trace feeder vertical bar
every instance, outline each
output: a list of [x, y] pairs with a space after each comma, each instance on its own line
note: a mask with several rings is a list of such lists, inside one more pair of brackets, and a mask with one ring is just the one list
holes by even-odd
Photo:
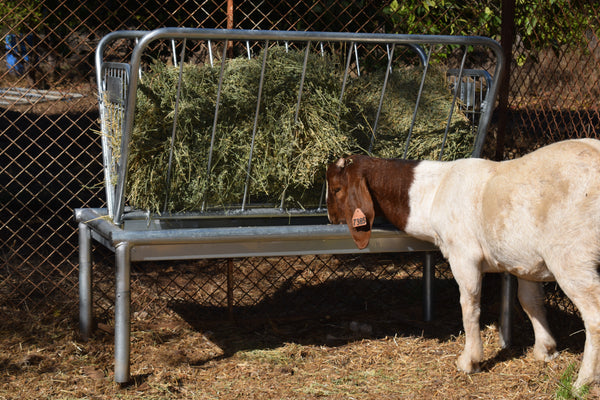
[[420, 102], [428, 69], [430, 58], [433, 46], [430, 46], [426, 61], [424, 64], [424, 68], [420, 85], [412, 118], [411, 123], [407, 137], [405, 145], [405, 149], [402, 158], [406, 159], [408, 152], [410, 142], [412, 135]]
[[307, 66], [307, 61], [308, 59], [310, 46], [311, 42], [309, 41], [306, 46], [304, 58], [303, 62], [302, 71], [299, 88], [298, 92], [297, 105], [295, 113], [294, 123], [298, 123], [299, 112], [301, 101], [305, 79]]
[[[343, 97], [344, 95], [351, 62], [352, 53], [356, 48], [356, 43], [351, 41], [349, 48], [347, 56], [345, 69], [344, 72], [341, 90], [340, 96], [339, 101], [340, 99], [340, 112], [341, 110]], [[325, 196], [326, 190], [326, 180], [322, 186], [321, 196], [320, 197], [318, 206], [318, 210], [323, 210], [323, 201]], [[357, 59], [357, 70], [358, 68], [358, 57]], [[356, 58], [358, 56], [356, 52]]]
[[212, 159], [216, 134], [219, 111], [221, 99], [222, 87], [226, 57], [227, 54], [228, 40], [225, 40], [221, 64], [218, 84], [217, 91], [217, 95], [211, 137], [207, 166], [207, 176], [206, 185], [203, 202], [201, 207], [201, 211], [205, 211], [205, 208], [208, 195], [209, 188], [211, 177]]
[[318, 211], [321, 211], [323, 208], [323, 201], [326, 196], [327, 184], [326, 178], [324, 184], [323, 182], [321, 193], [318, 207]]
[[79, 224], [79, 310], [80, 330], [81, 338], [86, 342], [91, 336], [93, 318], [92, 313], [92, 305], [93, 301], [92, 294], [92, 272], [91, 249], [91, 234], [90, 229], [87, 224], [80, 222]]
[[373, 127], [372, 138], [371, 136], [371, 141], [368, 152], [371, 153], [373, 148], [377, 127], [380, 116], [388, 81], [395, 48], [395, 44], [393, 44], [391, 50], [391, 54], [388, 60], [388, 64], [385, 76], [382, 90], [379, 104], [375, 120]]
[[474, 111], [474, 106], [476, 95], [476, 81], [475, 79], [471, 77], [467, 77], [467, 81], [465, 83], [467, 88], [463, 89], [466, 93], [466, 104], [465, 106], [468, 111]]
[[[485, 111], [484, 110], [484, 98], [485, 98], [484, 94], [484, 90], [488, 89], [489, 87], [485, 78], [479, 80], [480, 86], [479, 99], [479, 103], [481, 108], [481, 112]], [[484, 81], [487, 84], [485, 85], [484, 86]]]
[[182, 82], [182, 77], [185, 53], [187, 39], [183, 39], [183, 47], [181, 53], [181, 59], [179, 67], [178, 85], [177, 87], [174, 111], [173, 124], [170, 148], [168, 163], [166, 186], [165, 202], [163, 210], [166, 213], [168, 205], [170, 188], [172, 168], [172, 161], [173, 157], [174, 147], [178, 117], [179, 104]]
[[472, 155], [472, 157], [480, 157], [482, 152], [484, 143], [488, 128], [493, 112], [494, 104], [499, 88], [500, 79], [497, 77], [502, 77], [505, 59], [501, 46], [499, 51], [497, 47], [493, 49], [497, 60], [493, 76], [496, 78], [492, 81], [490, 77], [486, 76], [487, 90], [483, 104], [482, 102], [481, 116], [479, 120], [478, 130]]
[[130, 377], [130, 272], [130, 245], [126, 242], [120, 242], [115, 249], [116, 270], [115, 325], [115, 336], [114, 340], [115, 350], [115, 381], [118, 383], [125, 383], [129, 381]]
[[111, 133], [108, 128], [110, 126], [115, 122], [110, 119], [107, 89], [106, 81], [108, 76], [110, 76], [110, 70], [105, 69], [98, 83], [98, 90], [99, 96], [98, 100], [101, 122], [101, 132], [102, 130], [101, 141], [102, 146], [105, 187], [105, 191], [107, 199], [107, 208], [109, 216], [113, 216], [115, 189], [112, 177], [113, 155], [112, 149], [108, 139], [108, 137]]
[[[472, 90], [472, 102], [471, 117], [472, 131], [474, 134], [475, 126], [476, 115], [477, 113], [476, 109], [477, 99], [477, 93], [478, 85], [482, 86], [481, 81], [482, 80], [477, 79], [477, 77], [473, 77], [472, 80], [471, 86]], [[481, 104], [481, 100], [479, 100], [479, 104]], [[481, 87], [480, 91], [484, 88]]]
[[[490, 86], [485, 77], [484, 77], [478, 80], [479, 84], [479, 105], [480, 109], [477, 113], [474, 109], [473, 118], [473, 133], [475, 134], [477, 119], [477, 114], [482, 115], [480, 114], [485, 113], [485, 109], [486, 105], [485, 100], [485, 94], [487, 89], [488, 91]], [[486, 85], [483, 85], [485, 81]]]
[[208, 43], [209, 59], [211, 67], [211, 68], [214, 67], [213, 57], [212, 46], [211, 40], [210, 39], [207, 41]]
[[175, 41], [173, 38], [171, 41], [172, 53], [173, 63], [174, 67], [178, 67], [177, 61], [176, 50], [176, 46]]
[[259, 83], [258, 96], [253, 128], [252, 135], [250, 151], [247, 170], [246, 182], [245, 182], [243, 198], [242, 202], [241, 211], [245, 211], [245, 208], [250, 180], [250, 176], [252, 164], [252, 160], [255, 142], [256, 133], [258, 125], [258, 120], [259, 116], [264, 79], [268, 49], [269, 44], [269, 40], [265, 40], [265, 46], [263, 56], [261, 72]]
[[246, 42], [247, 56], [249, 61], [251, 58], [251, 51], [250, 47], [249, 42], [250, 41], [246, 40]]
[[[124, 124], [125, 122], [126, 112], [127, 114], [125, 103], [128, 95], [129, 79], [130, 75], [135, 75], [135, 72], [131, 73], [131, 69], [126, 69], [127, 73], [126, 79], [123, 81], [123, 85], [121, 98], [123, 99], [123, 102], [116, 107], [115, 106], [114, 115], [118, 121], [118, 125], [120, 130], [119, 134], [121, 141], [126, 128]], [[111, 203], [113, 203], [113, 212], [115, 199], [118, 195], [116, 192], [116, 186], [112, 192], [111, 199]], [[118, 169], [118, 162], [114, 162], [115, 171], [119, 170]], [[114, 213], [112, 212], [109, 214], [114, 217]], [[124, 71], [121, 76], [125, 76], [125, 71]], [[113, 151], [111, 148], [111, 159]]]
[[306, 66], [308, 63], [308, 52], [310, 49], [310, 40], [306, 45], [306, 49], [304, 52], [304, 60], [302, 64], [302, 75], [300, 78], [300, 86], [298, 89], [298, 101], [296, 104], [296, 114], [294, 117], [294, 124], [298, 123], [298, 115], [300, 112], [300, 103], [302, 100], [302, 92], [304, 88], [304, 80], [306, 76]]
[[[305, 79], [306, 74], [307, 64], [311, 42], [312, 41], [308, 41], [306, 45], [305, 53], [303, 62], [301, 78], [299, 86], [298, 94], [297, 103], [294, 120], [294, 124], [298, 124], [299, 113]], [[281, 196], [280, 207], [283, 211], [285, 201], [285, 197], [287, 186], [283, 191]]]
[[[140, 63], [140, 66], [138, 68], [138, 77], [141, 78], [142, 76], [142, 68]], [[136, 47], [139, 43], [139, 38], [136, 38], [135, 41], [135, 42]]]
[[[484, 79], [480, 79], [479, 82], [479, 104], [480, 108], [479, 113], [480, 114], [485, 111], [484, 110], [485, 105], [484, 100], [484, 89], [485, 91], [484, 83]], [[473, 122], [473, 127], [475, 127], [475, 116]]]
[[[353, 50], [356, 55], [357, 71], [359, 67], [358, 64], [358, 56], [356, 52], [356, 42], [351, 42], [349, 46], [343, 78], [342, 83], [341, 91], [339, 101], [340, 99], [340, 112], [341, 110], [343, 97], [345, 92], [345, 90], [347, 83]], [[318, 211], [323, 209], [324, 200], [326, 191], [326, 180], [323, 184], [318, 206]], [[360, 73], [357, 74], [360, 75]]]
[[416, 52], [419, 58], [422, 65], [423, 66], [429, 62], [429, 59], [427, 58], [423, 49], [420, 45], [410, 44], [407, 45]]
[[356, 62], [357, 72], [357, 76], [361, 77], [360, 76], [360, 70], [358, 54], [357, 45], [358, 44], [354, 43], [354, 50]]
[[[351, 42], [347, 57], [346, 65], [343, 77], [341, 92], [340, 97], [340, 102], [342, 101], [346, 86], [351, 61], [352, 53], [353, 48], [357, 45], [353, 42]], [[358, 62], [357, 65], [358, 67]]]
[[[117, 71], [113, 70], [112, 75], [120, 77], [118, 79], [123, 79], [122, 90], [120, 94], [120, 104], [114, 106], [110, 105], [111, 113], [110, 119], [115, 118], [118, 122], [117, 127], [118, 125], [120, 130], [119, 135], [122, 142], [123, 140], [123, 136], [126, 128], [125, 123], [125, 118], [127, 113], [125, 104], [129, 95], [129, 78], [136, 73], [134, 71], [133, 75], [128, 64], [127, 67], [119, 74]], [[116, 186], [112, 182], [112, 170], [109, 174], [111, 177], [111, 185], [113, 188], [110, 200], [113, 206], [110, 215], [114, 218], [116, 214], [114, 204], [118, 195]], [[118, 171], [118, 163], [112, 163], [112, 150], [111, 148], [110, 155], [111, 164], [115, 166], [115, 171]], [[139, 75], [141, 77], [141, 71]]]
[[445, 130], [440, 150], [439, 160], [442, 160], [443, 154], [444, 149], [452, 119], [453, 113], [456, 103], [457, 98], [460, 92], [463, 73], [466, 57], [468, 50], [466, 46], [465, 47], [457, 80], [457, 84], [453, 98]]

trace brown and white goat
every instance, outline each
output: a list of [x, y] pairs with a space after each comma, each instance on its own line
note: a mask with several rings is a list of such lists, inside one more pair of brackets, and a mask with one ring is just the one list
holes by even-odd
[[580, 139], [551, 144], [516, 160], [497, 162], [480, 159], [464, 159], [448, 162], [379, 159], [358, 155], [343, 158], [327, 167], [327, 197], [328, 215], [331, 223], [347, 223], [353, 238], [359, 248], [367, 247], [375, 215], [382, 215], [398, 228], [413, 236], [435, 243], [448, 260], [459, 287], [466, 341], [464, 350], [458, 360], [458, 368], [466, 372], [477, 372], [483, 355], [479, 324], [482, 275], [487, 272], [508, 272], [518, 277], [518, 298], [533, 325], [535, 335], [534, 356], [540, 360], [548, 360], [556, 356], [556, 344], [547, 324], [543, 302], [543, 289], [540, 282], [555, 280], [580, 311], [587, 331], [583, 359], [575, 387], [600, 380], [600, 277], [597, 269], [600, 255], [600, 140]]

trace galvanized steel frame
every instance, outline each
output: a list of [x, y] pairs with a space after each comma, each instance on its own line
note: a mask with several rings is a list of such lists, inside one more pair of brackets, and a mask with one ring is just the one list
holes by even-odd
[[[480, 156], [493, 109], [493, 103], [498, 90], [498, 79], [504, 63], [501, 48], [497, 42], [489, 38], [476, 36], [470, 37], [462, 36], [382, 34], [285, 31], [255, 31], [178, 28], [164, 28], [151, 31], [118, 31], [107, 35], [99, 43], [95, 58], [98, 85], [102, 85], [103, 57], [106, 46], [117, 39], [135, 39], [137, 43], [134, 48], [128, 65], [131, 72], [140, 70], [142, 55], [151, 43], [158, 40], [199, 40], [254, 41], [317, 42], [337, 42], [353, 44], [358, 43], [411, 46], [416, 51], [422, 62], [426, 61], [422, 45], [484, 46], [493, 52], [497, 60], [491, 86], [487, 92], [485, 104], [491, 105], [482, 110], [473, 153], [474, 158]], [[122, 224], [125, 203], [129, 144], [133, 127], [134, 112], [135, 106], [139, 74], [131, 73], [129, 78], [124, 117], [122, 126], [121, 143], [116, 185], [114, 185], [107, 165], [105, 162], [105, 176], [109, 214], [116, 224]], [[459, 85], [463, 72], [464, 56], [458, 76]], [[106, 135], [103, 135], [103, 149], [108, 148]], [[246, 201], [242, 201], [242, 210], [244, 210]], [[105, 88], [99, 87], [99, 95]], [[215, 113], [215, 125], [217, 117]]]
[[[130, 73], [122, 129], [118, 177], [115, 188], [111, 183], [110, 147], [103, 136], [108, 209], [75, 209], [75, 218], [79, 225], [80, 267], [80, 320], [82, 337], [88, 338], [92, 328], [92, 272], [91, 241], [95, 240], [115, 252], [116, 265], [115, 334], [115, 380], [120, 383], [129, 381], [130, 342], [130, 261], [242, 257], [255, 256], [315, 254], [345, 254], [358, 252], [345, 225], [328, 225], [323, 214], [307, 213], [295, 215], [293, 224], [282, 224], [277, 218], [289, 218], [287, 213], [275, 210], [250, 211], [228, 215], [182, 215], [157, 218], [138, 212], [133, 212], [124, 219], [128, 155], [128, 147], [132, 130], [138, 80], [138, 73]], [[409, 46], [433, 45], [486, 46], [496, 55], [496, 66], [481, 115], [472, 156], [480, 156], [498, 90], [498, 83], [504, 62], [501, 48], [496, 41], [483, 37], [471, 37], [383, 34], [312, 32], [219, 30], [208, 29], [164, 28], [153, 31], [120, 31], [109, 34], [100, 41], [96, 54], [97, 77], [99, 85], [103, 82], [103, 56], [106, 45], [117, 39], [137, 39], [128, 68], [132, 71], [139, 71], [143, 51], [155, 40], [241, 40], [325, 42], [334, 41], [352, 44], [357, 42]], [[374, 229], [369, 246], [361, 252], [424, 252], [424, 316], [427, 321], [432, 317], [433, 278], [433, 252], [438, 249], [432, 244], [418, 240], [390, 226], [382, 226]], [[510, 296], [505, 296], [501, 321], [507, 321], [510, 316]], [[506, 345], [510, 339], [509, 326], [503, 325], [502, 336]], [[463, 56], [458, 82], [462, 74], [464, 62]], [[424, 53], [417, 50], [422, 61]]]

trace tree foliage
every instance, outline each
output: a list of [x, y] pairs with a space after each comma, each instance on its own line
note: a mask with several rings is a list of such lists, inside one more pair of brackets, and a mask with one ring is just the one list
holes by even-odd
[[[382, 10], [388, 21], [387, 27], [391, 31], [401, 33], [469, 35], [482, 35], [499, 39], [502, 20], [502, 0], [469, 1], [463, 0], [393, 0]], [[563, 46], [580, 46], [584, 41], [584, 36], [589, 29], [597, 35], [599, 29], [593, 3], [586, 0], [515, 0], [515, 31], [521, 44], [528, 50], [538, 50], [550, 46], [557, 49]]]

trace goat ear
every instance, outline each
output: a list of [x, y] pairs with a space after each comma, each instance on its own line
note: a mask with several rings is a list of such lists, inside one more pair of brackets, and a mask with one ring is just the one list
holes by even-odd
[[338, 168], [343, 169], [353, 163], [353, 159], [351, 158], [346, 158], [340, 157], [335, 164]]
[[358, 183], [353, 187], [349, 189], [348, 197], [346, 207], [346, 220], [354, 241], [359, 249], [364, 249], [368, 244], [370, 239], [372, 227], [375, 215], [372, 198], [364, 179], [360, 179]]

